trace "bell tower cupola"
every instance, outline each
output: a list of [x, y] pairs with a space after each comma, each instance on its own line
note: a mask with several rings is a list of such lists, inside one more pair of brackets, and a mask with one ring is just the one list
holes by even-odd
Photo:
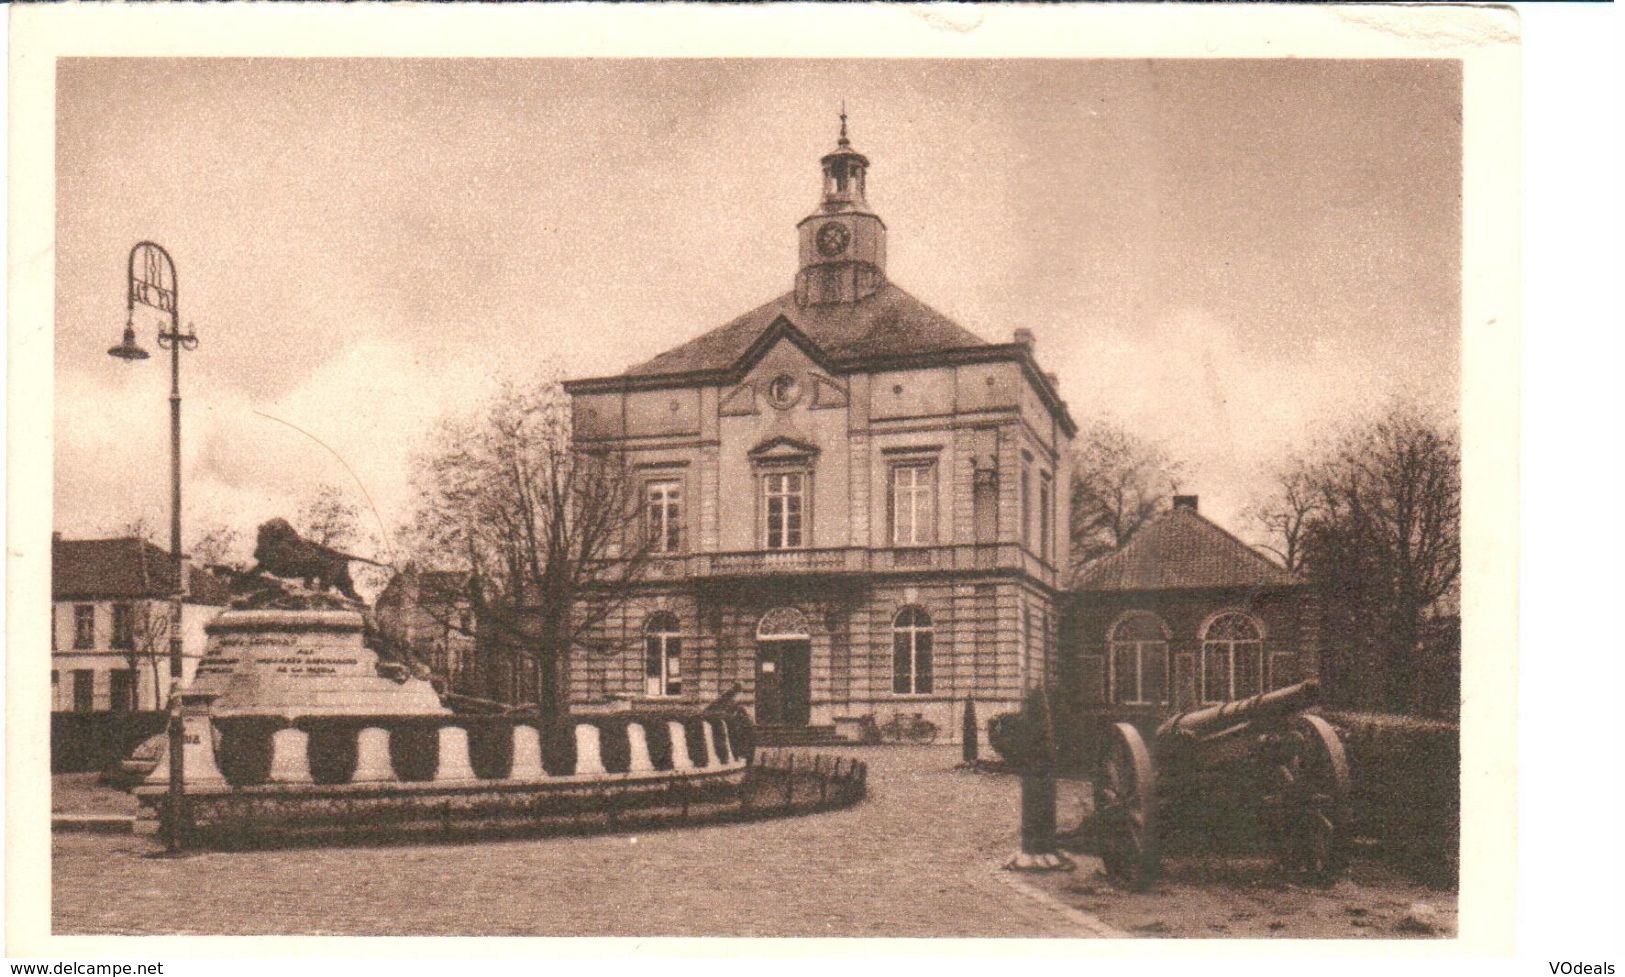
[[847, 115], [842, 105], [840, 132], [836, 149], [822, 158], [823, 184], [822, 199], [817, 210], [799, 223], [799, 268], [796, 279], [796, 301], [801, 306], [856, 302], [875, 293], [884, 282], [886, 228], [882, 220], [870, 210], [865, 194], [869, 160], [851, 147], [847, 131]]

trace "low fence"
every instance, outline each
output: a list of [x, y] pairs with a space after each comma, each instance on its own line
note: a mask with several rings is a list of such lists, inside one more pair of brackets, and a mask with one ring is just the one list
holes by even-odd
[[52, 712], [51, 717], [51, 770], [52, 774], [97, 772], [126, 757], [145, 739], [164, 731], [169, 714], [161, 711], [109, 712]]

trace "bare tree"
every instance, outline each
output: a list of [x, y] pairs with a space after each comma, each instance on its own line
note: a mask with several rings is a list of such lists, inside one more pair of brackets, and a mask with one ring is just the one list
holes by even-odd
[[163, 601], [148, 599], [124, 604], [126, 618], [122, 623], [115, 619], [114, 646], [120, 649], [133, 676], [139, 676], [144, 669], [152, 676], [153, 710], [162, 710], [165, 706], [160, 676], [166, 673], [169, 654], [171, 608]]
[[1140, 526], [1167, 507], [1171, 494], [1176, 490], [1182, 467], [1162, 446], [1132, 434], [1115, 422], [1099, 419], [1087, 427], [1073, 447], [1071, 490], [1071, 569], [1074, 574], [1089, 563], [1120, 548]]
[[362, 536], [359, 510], [338, 487], [325, 483], [320, 485], [303, 501], [293, 522], [303, 537], [319, 544], [343, 550], [361, 545], [364, 541]]
[[1376, 703], [1398, 712], [1414, 709], [1419, 650], [1430, 610], [1454, 591], [1460, 572], [1460, 483], [1458, 439], [1453, 429], [1414, 404], [1400, 402], [1340, 439], [1309, 471], [1316, 509], [1307, 516], [1299, 542], [1302, 564], [1326, 596], [1328, 637], [1343, 646], [1356, 668], [1366, 666], [1376, 682]]
[[190, 554], [195, 564], [203, 567], [232, 564], [234, 560], [241, 562], [241, 554], [239, 550], [242, 535], [236, 530], [220, 525], [213, 525], [205, 528], [195, 535], [190, 547]]
[[411, 537], [411, 551], [418, 566], [459, 566], [473, 572], [470, 596], [483, 653], [524, 661], [534, 679], [536, 700], [546, 718], [566, 712], [570, 654], [629, 597], [646, 564], [652, 544], [645, 531], [634, 478], [622, 452], [584, 449], [572, 442], [568, 397], [556, 382], [529, 387], [507, 385], [474, 417], [446, 422], [415, 466], [419, 505]]
[[1294, 457], [1285, 464], [1275, 478], [1276, 485], [1272, 494], [1252, 506], [1247, 514], [1263, 532], [1266, 542], [1258, 544], [1260, 548], [1276, 556], [1289, 571], [1296, 573], [1303, 569], [1304, 544], [1313, 520], [1325, 512], [1317, 476], [1310, 462], [1300, 457]]
[[[116, 604], [112, 646], [121, 651], [132, 676], [138, 676], [145, 670], [151, 674], [155, 711], [165, 708], [160, 681], [168, 662], [171, 609], [163, 597], [175, 587], [177, 576], [172, 557], [166, 551], [155, 555], [145, 544], [136, 548], [142, 591], [148, 597]], [[143, 517], [126, 524], [122, 535], [155, 547], [153, 526]]]

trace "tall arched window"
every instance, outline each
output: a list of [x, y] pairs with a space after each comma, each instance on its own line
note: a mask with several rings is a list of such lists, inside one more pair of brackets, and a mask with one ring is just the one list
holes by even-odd
[[1132, 612], [1118, 619], [1108, 635], [1109, 650], [1111, 702], [1130, 704], [1158, 704], [1167, 700], [1168, 650], [1167, 629], [1158, 617], [1146, 612]]
[[676, 696], [682, 694], [680, 664], [682, 640], [680, 636], [678, 617], [668, 612], [658, 612], [649, 616], [645, 628], [645, 659], [646, 695], [651, 696]]
[[933, 688], [932, 665], [933, 630], [931, 616], [921, 608], [910, 606], [902, 609], [894, 620], [894, 694], [929, 694]]
[[1228, 612], [1217, 616], [1209, 622], [1203, 633], [1202, 690], [1204, 702], [1216, 702], [1239, 699], [1262, 692], [1262, 629], [1255, 619], [1241, 612]]

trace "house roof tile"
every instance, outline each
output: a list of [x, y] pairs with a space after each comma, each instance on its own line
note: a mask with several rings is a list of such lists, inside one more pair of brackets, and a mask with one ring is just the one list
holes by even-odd
[[1073, 590], [1104, 592], [1197, 589], [1289, 587], [1303, 581], [1191, 508], [1174, 508], [1141, 527], [1122, 548], [1084, 568]]
[[780, 317], [786, 319], [831, 358], [841, 361], [938, 352], [987, 346], [986, 342], [892, 283], [886, 283], [874, 294], [857, 302], [799, 306], [792, 291], [760, 306], [722, 326], [627, 370], [625, 376], [661, 376], [726, 370], [735, 366], [751, 347]]
[[[127, 538], [79, 540], [53, 539], [52, 568], [53, 599], [123, 599], [168, 598], [174, 590], [175, 571], [173, 559], [167, 551], [141, 539]], [[187, 603], [223, 605], [229, 602], [228, 588], [219, 578], [197, 567], [189, 567]]]

